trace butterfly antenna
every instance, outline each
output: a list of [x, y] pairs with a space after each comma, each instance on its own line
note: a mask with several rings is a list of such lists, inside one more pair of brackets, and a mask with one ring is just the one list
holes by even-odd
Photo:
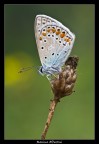
[[34, 66], [31, 67], [21, 68], [19, 72], [17, 73], [21, 73], [32, 69], [33, 67], [38, 68]]

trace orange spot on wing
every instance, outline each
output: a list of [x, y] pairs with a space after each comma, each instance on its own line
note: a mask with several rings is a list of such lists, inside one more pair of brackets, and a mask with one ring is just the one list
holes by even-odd
[[55, 33], [56, 31], [56, 29], [54, 28], [52, 28], [52, 32]]
[[65, 37], [64, 41], [65, 40], [67, 43], [69, 40], [69, 38]]
[[69, 43], [70, 46], [71, 43], [71, 39], [67, 37], [64, 39], [64, 40]]
[[65, 33], [61, 33], [60, 36], [62, 39], [65, 35]]
[[65, 40], [68, 42], [71, 40], [68, 38]]
[[42, 37], [40, 35], [39, 40], [42, 40]]
[[56, 31], [56, 35], [59, 35], [61, 32], [60, 31]]
[[50, 32], [51, 29], [47, 29], [47, 32]]
[[46, 32], [42, 32], [42, 35], [45, 36], [46, 36]]

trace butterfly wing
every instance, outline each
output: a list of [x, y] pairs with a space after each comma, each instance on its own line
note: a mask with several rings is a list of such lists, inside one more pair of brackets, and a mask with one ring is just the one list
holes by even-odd
[[75, 39], [75, 35], [66, 27], [63, 24], [56, 20], [48, 16], [44, 15], [37, 15], [35, 19], [35, 34], [37, 46], [40, 59], [42, 65], [46, 65], [48, 67], [58, 67], [62, 66], [67, 59], [70, 53], [73, 46], [74, 41]]

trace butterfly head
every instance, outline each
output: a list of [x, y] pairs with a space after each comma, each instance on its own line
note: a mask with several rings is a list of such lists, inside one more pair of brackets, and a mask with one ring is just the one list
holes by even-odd
[[40, 74], [44, 76], [45, 74], [48, 75], [46, 74], [51, 74], [49, 71], [50, 68], [48, 67], [44, 64], [43, 65], [39, 67], [38, 71]]
[[38, 70], [39, 74], [41, 74], [43, 76], [44, 75], [43, 66], [40, 66]]

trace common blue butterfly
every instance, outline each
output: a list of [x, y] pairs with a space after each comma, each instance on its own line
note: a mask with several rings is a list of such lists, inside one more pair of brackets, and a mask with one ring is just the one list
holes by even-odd
[[40, 74], [42, 75], [46, 74], [47, 76], [56, 74], [60, 72], [61, 72], [61, 68], [64, 64], [70, 54], [70, 53], [72, 49], [75, 38], [75, 35], [66, 27], [61, 23], [53, 18], [50, 17], [46, 15], [37, 15], [35, 19], [35, 23], [34, 27], [35, 31], [35, 35], [38, 51], [40, 59], [42, 66], [40, 66], [39, 71]]

